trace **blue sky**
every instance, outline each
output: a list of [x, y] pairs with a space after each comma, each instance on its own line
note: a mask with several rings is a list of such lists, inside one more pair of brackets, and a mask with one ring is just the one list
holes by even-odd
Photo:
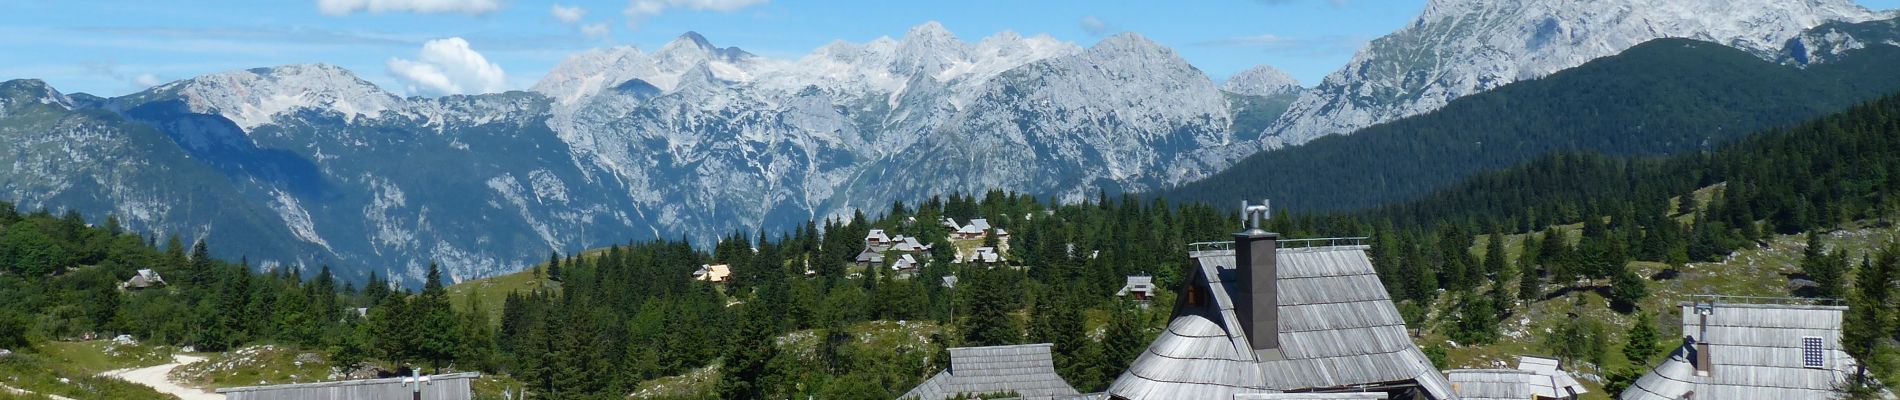
[[[900, 37], [909, 27], [934, 19], [968, 42], [1008, 29], [1027, 35], [1046, 34], [1086, 46], [1115, 31], [1135, 31], [1172, 48], [1217, 80], [1259, 63], [1280, 67], [1309, 85], [1344, 64], [1363, 43], [1405, 25], [1423, 9], [1424, 0], [1242, 0], [1181, 2], [1093, 0], [923, 2], [919, 1], [681, 0], [532, 1], [528, 0], [288, 0], [70, 1], [0, 0], [0, 79], [41, 78], [63, 91], [113, 96], [134, 92], [155, 83], [226, 70], [297, 63], [321, 62], [340, 65], [385, 88], [400, 93], [472, 92], [527, 88], [568, 54], [594, 47], [630, 44], [653, 50], [686, 30], [698, 31], [720, 46], [737, 46], [768, 57], [792, 58], [835, 40], [862, 42], [885, 36]], [[1900, 8], [1900, 0], [1858, 0], [1874, 9]], [[432, 85], [431, 77], [452, 79], [459, 86]], [[470, 60], [479, 67], [457, 66]]]

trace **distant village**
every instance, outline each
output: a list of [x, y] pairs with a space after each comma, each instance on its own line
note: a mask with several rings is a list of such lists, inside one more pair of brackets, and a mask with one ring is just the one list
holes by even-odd
[[[890, 235], [883, 229], [872, 229], [863, 239], [864, 249], [852, 259], [859, 271], [872, 269], [887, 270], [898, 279], [910, 279], [914, 277], [926, 261], [930, 260], [934, 245], [924, 244], [919, 238], [900, 235]], [[1007, 266], [1008, 232], [1002, 229], [992, 227], [986, 219], [972, 219], [966, 224], [959, 224], [954, 219], [944, 218], [940, 223], [951, 229], [948, 241], [959, 248], [950, 263], [979, 265], [987, 267]], [[732, 278], [731, 266], [722, 264], [710, 264], [701, 266], [691, 274], [694, 280], [716, 283], [726, 283]], [[994, 247], [980, 245], [985, 239], [993, 236], [1001, 245]], [[807, 266], [805, 275], [817, 275], [816, 271]], [[854, 272], [850, 277], [854, 279], [861, 278], [863, 272]], [[954, 276], [946, 277], [946, 285], [955, 280]]]

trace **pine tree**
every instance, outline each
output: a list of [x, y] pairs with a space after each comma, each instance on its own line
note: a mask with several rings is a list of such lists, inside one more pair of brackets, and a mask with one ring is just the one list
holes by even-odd
[[426, 361], [438, 372], [453, 362], [458, 349], [458, 338], [459, 330], [456, 316], [451, 306], [446, 289], [443, 285], [440, 269], [435, 263], [431, 263], [425, 278], [423, 291], [411, 301], [412, 317], [417, 319], [416, 326], [416, 354], [421, 360]]
[[1484, 266], [1487, 272], [1492, 275], [1493, 279], [1498, 282], [1507, 282], [1511, 280], [1509, 276], [1511, 274], [1509, 262], [1507, 261], [1506, 246], [1503, 238], [1504, 234], [1499, 231], [1495, 231], [1488, 236]]
[[1083, 355], [1088, 342], [1084, 318], [1071, 294], [1059, 289], [1048, 302], [1052, 305], [1045, 310], [1038, 310], [1050, 314], [1046, 319], [1046, 337], [1042, 338], [1053, 345], [1055, 360], [1060, 375], [1082, 387], [1091, 387], [1099, 373], [1095, 371], [1097, 364], [1084, 364], [1087, 359]]
[[1659, 343], [1659, 333], [1653, 322], [1653, 318], [1646, 314], [1639, 313], [1633, 316], [1636, 320], [1634, 325], [1629, 332], [1627, 342], [1623, 349], [1623, 353], [1628, 360], [1640, 367], [1646, 367], [1649, 360], [1653, 359], [1657, 354], [1662, 352], [1662, 347]]
[[350, 322], [334, 331], [338, 332], [329, 338], [331, 342], [328, 353], [328, 359], [331, 366], [345, 373], [352, 373], [363, 366], [367, 361], [372, 352], [365, 337], [367, 333], [360, 320], [355, 318], [350, 318]]
[[1610, 298], [1612, 308], [1618, 311], [1627, 313], [1635, 310], [1638, 303], [1644, 298], [1648, 296], [1647, 280], [1629, 269], [1626, 264], [1617, 264], [1614, 268]]
[[980, 268], [969, 268], [968, 273], [968, 288], [964, 290], [968, 313], [963, 322], [964, 344], [968, 346], [991, 346], [1017, 344], [1022, 340], [1022, 332], [1012, 313], [1015, 311], [1006, 297], [1003, 270], [984, 270]]
[[1100, 368], [1104, 381], [1111, 381], [1124, 372], [1146, 347], [1146, 339], [1135, 316], [1135, 311], [1124, 305], [1118, 305], [1111, 315], [1107, 325], [1102, 347], [1104, 361]]
[[1553, 228], [1544, 233], [1543, 241], [1539, 247], [1539, 261], [1553, 283], [1568, 285], [1575, 277], [1576, 271], [1571, 266], [1573, 257], [1570, 245], [1567, 240], [1568, 235], [1563, 229]]
[[1493, 298], [1479, 295], [1468, 291], [1461, 292], [1458, 298], [1459, 304], [1452, 310], [1456, 315], [1448, 331], [1450, 337], [1461, 344], [1486, 344], [1494, 342], [1497, 338], [1497, 331], [1500, 315], [1496, 309]]
[[774, 339], [776, 330], [769, 317], [759, 314], [763, 311], [748, 305], [739, 330], [725, 353], [721, 376], [716, 385], [717, 396], [724, 399], [754, 399], [765, 398], [777, 381], [776, 377], [771, 376], [770, 361], [778, 355]]
[[384, 297], [382, 302], [369, 311], [369, 322], [373, 348], [380, 358], [399, 366], [407, 365], [418, 358], [416, 347], [417, 341], [416, 333], [419, 327], [406, 298], [406, 293], [394, 292]]
[[1844, 279], [1847, 261], [1845, 252], [1828, 253], [1819, 233], [1809, 233], [1807, 244], [1801, 264], [1804, 274], [1817, 284], [1814, 295], [1821, 298], [1840, 298], [1843, 294]]
[[188, 284], [195, 285], [202, 285], [214, 279], [215, 272], [212, 269], [212, 261], [205, 241], [201, 239], [193, 245], [190, 255], [188, 268], [186, 273], [185, 280]]
[[464, 314], [459, 327], [458, 349], [455, 356], [457, 364], [463, 369], [492, 371], [494, 354], [496, 350], [494, 336], [491, 332], [490, 322], [480, 303], [477, 292], [469, 291], [466, 300], [468, 312]]
[[318, 319], [313, 311], [307, 294], [301, 290], [285, 290], [278, 293], [277, 310], [271, 315], [276, 326], [274, 330], [280, 339], [293, 343], [309, 346], [317, 343], [322, 333], [322, 321]]
[[1542, 277], [1544, 273], [1540, 267], [1541, 263], [1535, 262], [1540, 256], [1539, 250], [1534, 248], [1538, 242], [1533, 234], [1525, 237], [1521, 244], [1524, 249], [1519, 259], [1522, 272], [1518, 278], [1518, 287], [1517, 296], [1519, 300], [1534, 301], [1542, 297]]
[[1696, 212], [1699, 205], [1696, 199], [1694, 190], [1689, 190], [1691, 191], [1681, 194], [1678, 198], [1676, 213], [1680, 214], [1690, 214]]
[[[1844, 319], [1842, 338], [1842, 347], [1848, 354], [1858, 360], [1876, 360], [1876, 354], [1892, 344], [1887, 343], [1893, 331], [1893, 294], [1900, 273], [1900, 244], [1890, 243], [1881, 249], [1875, 257], [1875, 261], [1864, 258], [1856, 276], [1855, 288], [1849, 299], [1849, 310]], [[1858, 367], [1854, 378], [1849, 382], [1857, 386], [1868, 387], [1876, 385], [1867, 374], [1869, 368], [1864, 363]]]
[[554, 337], [552, 360], [552, 380], [555, 398], [583, 398], [604, 391], [612, 377], [606, 357], [608, 347], [590, 310], [578, 304], [572, 294], [563, 292], [556, 318], [561, 323], [552, 333]]

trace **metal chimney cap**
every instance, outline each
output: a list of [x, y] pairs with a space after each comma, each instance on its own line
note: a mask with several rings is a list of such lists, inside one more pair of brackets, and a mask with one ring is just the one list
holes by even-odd
[[1235, 235], [1248, 235], [1255, 236], [1269, 233], [1261, 228], [1263, 220], [1271, 218], [1270, 200], [1262, 200], [1261, 204], [1255, 205], [1243, 200], [1241, 206], [1241, 212], [1240, 216], [1242, 221], [1244, 230]]

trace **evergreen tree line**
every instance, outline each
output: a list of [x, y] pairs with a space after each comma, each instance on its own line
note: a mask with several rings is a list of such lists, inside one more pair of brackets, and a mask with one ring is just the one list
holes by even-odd
[[[535, 274], [560, 281], [544, 289], [507, 295], [494, 340], [504, 361], [499, 368], [521, 380], [530, 392], [548, 398], [622, 397], [647, 381], [716, 366], [720, 376], [714, 395], [724, 398], [819, 397], [894, 398], [946, 366], [949, 347], [1053, 342], [1060, 373], [1082, 389], [1103, 389], [1148, 343], [1166, 310], [1143, 310], [1115, 297], [1128, 275], [1149, 274], [1166, 283], [1181, 275], [1187, 240], [1220, 240], [1238, 226], [1230, 212], [1206, 206], [1180, 206], [1104, 196], [1079, 204], [1058, 205], [1017, 194], [995, 191], [978, 196], [953, 195], [916, 204], [895, 203], [886, 214], [816, 221], [780, 235], [733, 233], [703, 252], [682, 240], [628, 243], [585, 257], [555, 256]], [[920, 269], [906, 280], [885, 268], [860, 268], [852, 264], [871, 229], [915, 237], [932, 246]], [[938, 222], [947, 217], [962, 223], [984, 217], [996, 229], [981, 244], [1004, 244], [994, 233], [1008, 231], [1008, 262], [997, 266], [953, 262], [958, 244], [947, 239], [951, 229]], [[934, 321], [929, 347], [871, 348], [858, 343], [867, 321]], [[691, 280], [690, 273], [703, 264], [729, 264], [734, 281], [721, 285]], [[779, 341], [808, 336], [814, 349], [807, 353]], [[1090, 314], [1107, 317], [1101, 324], [1090, 324]], [[956, 286], [943, 285], [945, 276], [956, 276]]]
[[[392, 290], [373, 275], [361, 291], [352, 283], [340, 283], [326, 265], [313, 272], [287, 266], [260, 272], [247, 261], [227, 262], [210, 257], [207, 243], [199, 241], [187, 248], [175, 235], [160, 246], [155, 239], [126, 231], [114, 217], [106, 217], [103, 224], [91, 227], [77, 212], [69, 211], [56, 218], [45, 210], [22, 215], [11, 204], [0, 203], [0, 300], [0, 326], [0, 348], [26, 348], [36, 341], [79, 339], [127, 334], [149, 343], [194, 347], [202, 351], [221, 351], [258, 342], [293, 344], [317, 349], [338, 343], [336, 338], [350, 337], [361, 321], [352, 310], [373, 305]], [[166, 283], [145, 289], [120, 287], [143, 268], [157, 272]], [[447, 311], [446, 305], [430, 312]]]

